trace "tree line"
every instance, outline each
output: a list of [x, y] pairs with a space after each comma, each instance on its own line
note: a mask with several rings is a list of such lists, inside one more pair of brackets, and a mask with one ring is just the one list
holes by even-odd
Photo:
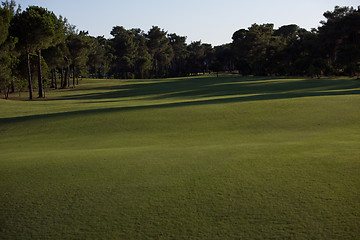
[[360, 73], [360, 8], [344, 7], [335, 7], [333, 11], [323, 13], [326, 20], [321, 22], [321, 26], [310, 31], [293, 24], [275, 29], [273, 24], [253, 24], [247, 29], [240, 29], [234, 32], [231, 43], [215, 46], [197, 41], [186, 44], [186, 37], [165, 31], [157, 26], [153, 26], [148, 32], [138, 29], [126, 29], [121, 26], [113, 26], [111, 33], [111, 38], [107, 39], [102, 36], [92, 37], [85, 31], [78, 31], [75, 26], [69, 23], [66, 18], [56, 16], [53, 12], [38, 6], [31, 6], [24, 10], [13, 0], [1, 3], [0, 12], [0, 88], [6, 99], [10, 93], [28, 88], [29, 99], [34, 99], [33, 92], [37, 88], [39, 98], [45, 97], [45, 89], [76, 87], [79, 77], [108, 78], [149, 78], [178, 77], [210, 72], [235, 71], [242, 75], [259, 75], [266, 76], [273, 75], [306, 76], [319, 77], [323, 75], [346, 75], [353, 76]]

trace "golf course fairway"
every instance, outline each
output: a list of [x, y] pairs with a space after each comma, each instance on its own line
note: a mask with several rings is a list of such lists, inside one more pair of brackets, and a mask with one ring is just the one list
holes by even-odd
[[360, 233], [360, 80], [349, 78], [325, 78], [321, 79], [301, 78], [242, 77], [230, 75], [148, 80], [83, 79], [75, 89], [54, 90], [46, 93], [46, 98], [27, 102], [25, 94], [10, 96], [11, 100], [0, 99], [0, 239], [220, 239], [359, 239]]

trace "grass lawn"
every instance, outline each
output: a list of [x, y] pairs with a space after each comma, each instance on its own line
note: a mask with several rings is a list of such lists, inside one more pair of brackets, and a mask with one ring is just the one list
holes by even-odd
[[13, 100], [0, 100], [0, 239], [307, 239], [359, 239], [360, 233], [360, 80], [346, 78], [326, 78], [322, 79], [241, 77], [225, 75], [218, 78], [207, 75], [199, 77], [152, 80], [83, 80], [76, 89], [50, 91], [45, 100], [23, 101], [27, 94], [22, 93], [22, 97], [12, 96]]

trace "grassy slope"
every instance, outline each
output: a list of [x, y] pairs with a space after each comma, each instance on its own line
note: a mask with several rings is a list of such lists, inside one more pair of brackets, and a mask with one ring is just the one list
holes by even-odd
[[356, 239], [360, 234], [360, 85], [358, 81], [347, 79], [279, 79], [241, 78], [225, 76], [218, 79], [209, 77], [145, 81], [87, 80], [78, 90], [50, 92], [47, 101], [0, 101], [0, 153], [0, 239], [200, 239]]

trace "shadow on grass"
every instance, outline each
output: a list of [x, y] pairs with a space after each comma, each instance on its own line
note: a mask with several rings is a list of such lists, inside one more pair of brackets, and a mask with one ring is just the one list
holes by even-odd
[[[195, 98], [202, 97], [212, 97], [253, 94], [264, 94], [276, 98], [276, 93], [287, 94], [291, 97], [291, 92], [302, 92], [305, 96], [317, 92], [322, 92], [323, 95], [332, 94], [326, 91], [334, 90], [338, 91], [342, 90], [349, 93], [351, 89], [360, 88], [360, 80], [346, 79], [294, 79], [270, 78], [250, 77], [246, 78], [227, 76], [218, 78], [214, 77], [182, 78], [180, 79], [163, 79], [150, 81], [148, 80], [143, 82], [136, 80], [136, 83], [131, 83], [131, 81], [126, 81], [126, 84], [121, 85], [97, 87], [89, 89], [94, 92], [74, 94], [46, 100], [48, 101], [61, 100], [98, 100], [124, 98], [139, 97], [148, 97], [152, 99], [172, 98], [191, 97]], [[300, 97], [297, 93], [295, 97]]]
[[[134, 109], [142, 109], [172, 107], [206, 104], [212, 104], [266, 100], [296, 98], [318, 96], [345, 95], [360, 94], [360, 80], [345, 78], [326, 79], [276, 78], [268, 78], [253, 77], [245, 78], [228, 76], [224, 76], [219, 78], [209, 77], [151, 80], [142, 81], [136, 80], [136, 84], [129, 81], [125, 84], [120, 85], [98, 87], [87, 89], [94, 92], [80, 94], [83, 90], [78, 90], [79, 94], [75, 94], [58, 98], [43, 100], [45, 101], [68, 100], [91, 100], [91, 103], [122, 102], [126, 97], [147, 97], [150, 99], [162, 99], [177, 98], [180, 102], [146, 105], [82, 110], [70, 112], [43, 114], [29, 116], [10, 118], [4, 118], [0, 119], [0, 123], [37, 118], [45, 118], [49, 117], [86, 114], [129, 110]], [[200, 99], [205, 97], [211, 99]]]

